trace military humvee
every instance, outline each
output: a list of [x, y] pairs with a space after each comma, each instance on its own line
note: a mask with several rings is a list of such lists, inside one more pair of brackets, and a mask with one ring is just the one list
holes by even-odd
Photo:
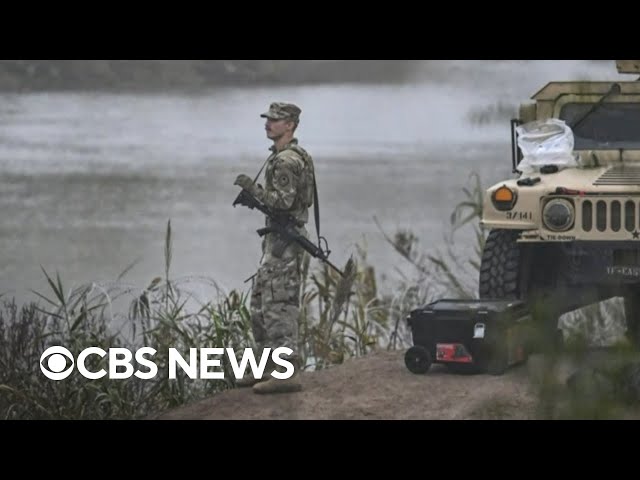
[[[536, 303], [546, 308], [546, 323], [555, 330], [559, 315], [613, 297], [624, 297], [628, 336], [636, 348], [640, 347], [640, 77], [640, 59], [615, 62], [622, 81], [585, 81], [551, 82], [533, 95], [531, 103], [520, 105], [519, 118], [511, 120], [512, 167], [515, 178], [499, 182], [485, 192], [481, 225], [489, 231], [481, 261], [479, 291], [480, 298], [502, 299], [513, 298]], [[573, 152], [577, 164], [563, 168], [546, 164], [525, 175], [520, 166], [524, 156], [518, 142], [518, 133], [523, 125], [557, 118], [565, 122], [573, 134]]]

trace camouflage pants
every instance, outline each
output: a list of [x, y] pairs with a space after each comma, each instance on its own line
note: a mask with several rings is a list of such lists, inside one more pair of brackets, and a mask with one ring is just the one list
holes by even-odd
[[253, 333], [258, 349], [269, 348], [287, 347], [293, 350], [293, 356], [297, 356], [298, 350], [298, 325], [300, 308], [299, 299], [301, 285], [300, 260], [298, 256], [279, 260], [272, 260], [260, 266], [254, 281], [250, 305]]

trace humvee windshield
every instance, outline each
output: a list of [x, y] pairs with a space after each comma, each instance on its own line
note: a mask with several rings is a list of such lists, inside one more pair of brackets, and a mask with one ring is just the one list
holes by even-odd
[[603, 103], [596, 106], [591, 113], [586, 113], [595, 105], [590, 103], [575, 103], [563, 105], [559, 117], [570, 126], [579, 121], [578, 125], [573, 129], [575, 150], [590, 149], [640, 149], [640, 103]]

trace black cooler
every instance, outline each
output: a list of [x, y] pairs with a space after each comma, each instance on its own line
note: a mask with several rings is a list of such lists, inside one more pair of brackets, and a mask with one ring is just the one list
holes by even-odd
[[464, 373], [488, 373], [494, 375], [502, 375], [509, 366], [527, 361], [528, 344], [532, 334], [532, 316], [526, 304], [515, 300], [474, 300], [442, 299], [415, 310], [406, 318], [412, 333], [413, 345], [405, 354], [405, 364], [410, 371], [417, 374], [425, 374], [433, 363], [446, 364], [453, 372]]

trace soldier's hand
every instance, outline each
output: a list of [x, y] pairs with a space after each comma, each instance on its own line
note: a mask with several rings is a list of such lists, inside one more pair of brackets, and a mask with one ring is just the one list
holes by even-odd
[[239, 174], [234, 183], [234, 185], [237, 185], [246, 190], [251, 190], [251, 189], [253, 185], [253, 180], [248, 176], [244, 174]]

